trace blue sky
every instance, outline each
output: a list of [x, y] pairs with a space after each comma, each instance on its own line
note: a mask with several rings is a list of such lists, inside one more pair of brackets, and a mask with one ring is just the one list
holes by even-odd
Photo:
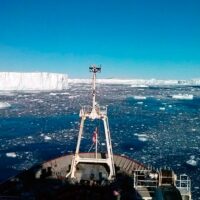
[[140, 78], [183, 79], [200, 78], [200, 0], [0, 0], [0, 71], [44, 71], [66, 73], [73, 78], [79, 77], [84, 78], [89, 76], [88, 71], [89, 65], [94, 63], [103, 65], [101, 77], [110, 78], [114, 77], [123, 78]]

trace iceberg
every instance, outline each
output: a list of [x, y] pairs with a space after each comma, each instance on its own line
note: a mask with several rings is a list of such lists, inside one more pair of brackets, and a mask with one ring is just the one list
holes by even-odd
[[20, 73], [22, 72], [0, 72], [0, 90], [7, 90], [11, 91], [20, 90], [47, 90], [63, 90], [68, 88], [68, 76], [65, 74], [52, 73], [44, 72]]
[[[111, 79], [98, 79], [97, 82], [99, 84], [118, 84], [129, 85], [130, 87], [137, 88], [146, 88], [150, 86], [160, 86], [165, 85], [169, 86], [178, 85], [178, 80], [165, 80], [147, 79], [118, 79], [115, 78]], [[83, 84], [81, 83], [90, 84], [91, 82], [91, 80], [89, 79], [69, 79], [69, 84]]]
[[[164, 80], [148, 79], [150, 80], [142, 79], [118, 79], [115, 78], [111, 79], [99, 79], [98, 78], [97, 83], [102, 84], [117, 84], [130, 85], [130, 87], [139, 87], [143, 88], [148, 87], [152, 85], [174, 85], [178, 84], [178, 80]], [[69, 79], [69, 83], [72, 84], [82, 84], [80, 83], [90, 84], [91, 82], [91, 80], [89, 79]]]
[[[104, 78], [105, 79], [98, 79], [97, 82], [99, 84], [118, 84], [129, 85], [130, 87], [137, 88], [146, 88], [150, 86], [183, 86], [187, 85], [192, 86], [192, 85], [196, 86], [200, 85], [200, 79], [192, 80], [174, 80], [168, 79], [170, 80], [148, 79], [124, 79], [112, 78], [108, 79]], [[82, 84], [82, 83], [86, 84], [90, 84], [92, 80], [88, 79], [69, 79], [69, 84]]]

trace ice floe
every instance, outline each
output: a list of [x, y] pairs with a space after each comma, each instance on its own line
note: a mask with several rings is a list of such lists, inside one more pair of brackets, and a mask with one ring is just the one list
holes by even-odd
[[17, 157], [17, 154], [14, 152], [10, 152], [6, 153], [7, 158], [8, 157], [12, 157], [13, 158]]
[[46, 140], [50, 140], [53, 139], [49, 136], [44, 136], [44, 139]]
[[133, 98], [137, 100], [145, 100], [147, 98], [144, 96], [134, 96]]
[[131, 87], [138, 88], [148, 88], [150, 86], [146, 85], [142, 85], [136, 84], [132, 84]]
[[149, 140], [145, 137], [138, 137], [138, 140], [144, 142], [148, 141]]
[[139, 134], [135, 133], [137, 134], [133, 134], [138, 137], [138, 140], [144, 142], [148, 141], [148, 135], [144, 134]]
[[141, 105], [145, 102], [137, 102], [137, 104]]
[[0, 102], [0, 109], [5, 109], [11, 107], [11, 106], [12, 105], [7, 102]]
[[172, 95], [173, 100], [174, 99], [187, 100], [192, 100], [193, 99], [193, 95], [191, 94], [178, 94], [176, 95]]
[[194, 155], [190, 156], [190, 159], [187, 161], [186, 162], [187, 164], [193, 166], [197, 166], [198, 165], [198, 161], [196, 160]]
[[164, 111], [165, 109], [165, 107], [160, 107], [159, 110]]
[[50, 96], [56, 96], [58, 94], [56, 93], [49, 93]]

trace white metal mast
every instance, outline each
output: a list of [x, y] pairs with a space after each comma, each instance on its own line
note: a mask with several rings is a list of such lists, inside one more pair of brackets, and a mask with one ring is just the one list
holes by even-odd
[[[84, 106], [80, 111], [81, 122], [79, 131], [77, 144], [75, 154], [72, 159], [71, 168], [70, 172], [65, 176], [74, 179], [76, 179], [76, 172], [77, 166], [79, 163], [84, 164], [82, 163], [99, 164], [107, 164], [109, 171], [108, 180], [113, 180], [115, 177], [115, 170], [113, 158], [112, 146], [109, 127], [107, 113], [107, 108], [105, 107], [101, 107], [97, 104], [96, 99], [96, 73], [101, 72], [101, 66], [97, 67], [95, 65], [91, 65], [89, 68], [90, 72], [94, 73], [93, 74], [93, 79], [92, 90], [93, 88], [92, 94], [93, 98], [92, 99], [92, 107], [90, 106]], [[81, 141], [83, 134], [84, 123], [87, 118], [91, 120], [93, 120], [98, 119], [103, 121], [104, 130], [106, 142], [107, 152], [106, 158], [104, 158], [98, 157], [97, 147], [98, 137], [98, 133], [96, 136], [96, 141], [95, 156], [94, 158], [88, 157], [89, 158], [83, 157], [81, 157], [80, 153], [79, 153]]]

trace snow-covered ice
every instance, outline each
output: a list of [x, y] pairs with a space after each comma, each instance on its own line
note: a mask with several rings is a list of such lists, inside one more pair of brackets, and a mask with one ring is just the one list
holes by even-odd
[[[136, 87], [147, 88], [150, 86], [171, 85], [169, 86], [176, 85], [200, 85], [200, 81], [199, 79], [193, 80], [166, 80], [148, 79], [120, 79], [114, 78], [112, 79], [99, 79], [98, 78], [97, 83], [104, 84], [119, 84], [130, 85], [130, 87]], [[69, 83], [72, 84], [80, 84], [84, 83], [87, 84], [91, 84], [91, 79], [69, 79]]]
[[136, 84], [132, 84], [131, 87], [136, 88], [148, 88], [150, 86], [146, 85]]
[[25, 73], [15, 72], [0, 72], [0, 90], [60, 90], [67, 89], [68, 87], [68, 76], [63, 74], [54, 73], [40, 72]]
[[135, 133], [137, 134], [133, 134], [138, 137], [138, 140], [144, 142], [148, 141], [148, 135], [146, 134], [139, 134]]
[[50, 140], [53, 139], [49, 136], [44, 136], [44, 139], [46, 140]]
[[145, 100], [147, 98], [144, 96], [134, 96], [134, 99], [139, 100]]
[[5, 109], [11, 107], [11, 106], [12, 105], [7, 102], [0, 102], [0, 109]]
[[196, 160], [194, 155], [191, 155], [189, 160], [185, 162], [188, 163], [186, 164], [193, 166], [197, 166], [198, 164], [197, 158]]
[[191, 159], [185, 162], [188, 163], [186, 164], [193, 166], [197, 166], [197, 163], [199, 163], [195, 160]]
[[192, 100], [193, 99], [193, 95], [191, 94], [178, 94], [176, 95], [172, 95], [173, 100], [174, 99], [187, 100]]
[[14, 152], [10, 152], [6, 153], [7, 158], [8, 157], [12, 157], [13, 158], [17, 157], [17, 154]]
[[164, 111], [165, 109], [165, 107], [160, 107], [159, 110]]

